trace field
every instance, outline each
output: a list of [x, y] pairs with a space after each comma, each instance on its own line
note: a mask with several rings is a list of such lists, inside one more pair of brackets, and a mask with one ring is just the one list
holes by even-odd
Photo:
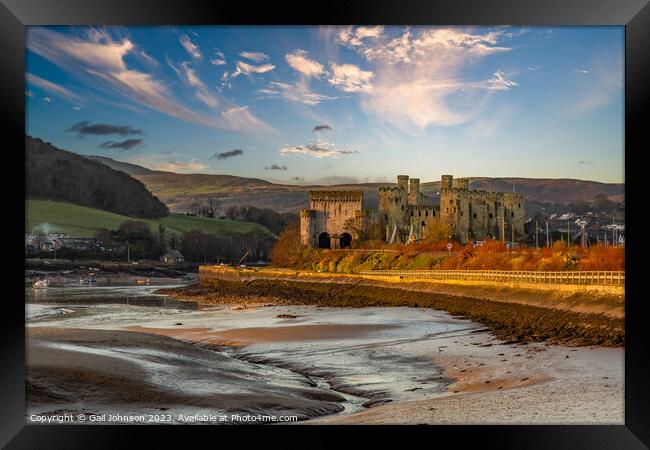
[[[122, 222], [133, 218], [125, 216], [69, 203], [30, 199], [26, 201], [26, 232], [37, 231], [45, 231], [51, 233], [64, 233], [77, 237], [92, 237], [98, 228], [105, 227], [111, 229], [117, 229]], [[158, 225], [163, 224], [170, 231], [181, 233], [196, 229], [219, 236], [230, 234], [257, 232], [262, 236], [274, 236], [267, 228], [255, 223], [203, 218], [178, 214], [170, 214], [169, 216], [157, 219], [136, 219], [149, 223], [153, 231], [157, 233]]]

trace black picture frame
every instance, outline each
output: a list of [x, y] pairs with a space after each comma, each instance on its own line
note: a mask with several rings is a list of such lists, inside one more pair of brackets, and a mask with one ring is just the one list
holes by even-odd
[[[172, 438], [185, 439], [186, 446], [198, 445], [197, 434], [211, 433], [211, 444], [224, 445], [223, 436], [237, 434], [241, 446], [257, 435], [274, 440], [281, 445], [291, 441], [293, 432], [318, 432], [318, 445], [337, 445], [353, 431], [381, 438], [393, 435], [438, 446], [448, 438], [458, 446], [471, 440], [486, 448], [645, 448], [650, 445], [650, 347], [642, 286], [644, 249], [642, 245], [644, 174], [647, 170], [641, 162], [644, 140], [648, 135], [644, 120], [649, 107], [650, 6], [646, 0], [583, 0], [568, 2], [564, 0], [470, 0], [335, 1], [295, 5], [291, 4], [176, 0], [153, 1], [135, 0], [0, 0], [0, 46], [3, 59], [0, 72], [0, 93], [5, 165], [3, 181], [7, 219], [11, 223], [5, 244], [12, 251], [7, 254], [6, 282], [12, 288], [4, 294], [3, 305], [5, 312], [0, 327], [2, 337], [0, 395], [3, 410], [0, 422], [0, 445], [7, 448], [110, 448], [133, 445], [135, 438], [154, 438], [172, 444]], [[14, 255], [22, 260], [24, 225], [10, 216], [25, 209], [24, 192], [16, 188], [17, 177], [9, 176], [25, 161], [19, 149], [24, 148], [25, 126], [25, 25], [168, 25], [173, 24], [291, 25], [344, 24], [481, 25], [625, 25], [625, 165], [626, 239], [626, 270], [625, 426], [479, 426], [393, 427], [299, 427], [265, 427], [252, 433], [249, 427], [123, 426], [27, 425], [25, 419], [25, 343], [23, 267], [12, 263]]]

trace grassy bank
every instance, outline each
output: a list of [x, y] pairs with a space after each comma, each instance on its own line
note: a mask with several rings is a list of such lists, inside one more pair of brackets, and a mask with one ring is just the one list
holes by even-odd
[[193, 285], [176, 289], [163, 289], [157, 292], [171, 295], [176, 298], [192, 300], [204, 304], [220, 304], [243, 303], [283, 305], [297, 304], [330, 307], [424, 307], [447, 311], [454, 316], [466, 318], [485, 326], [500, 339], [511, 342], [538, 342], [545, 341], [570, 345], [596, 345], [613, 347], [624, 346], [624, 320], [602, 314], [582, 313], [515, 303], [509, 303], [469, 297], [416, 291], [380, 286], [336, 284], [259, 279], [241, 282], [235, 281], [214, 280], [204, 287]]
[[567, 248], [566, 244], [559, 243], [550, 248], [525, 248], [512, 252], [506, 249], [505, 243], [498, 241], [488, 241], [484, 246], [474, 248], [470, 245], [463, 247], [456, 243], [452, 253], [433, 249], [425, 245], [387, 245], [385, 249], [358, 249], [354, 251], [317, 249], [306, 247], [295, 248], [295, 255], [283, 266], [299, 269], [348, 274], [371, 270], [429, 270], [433, 269], [450, 270], [503, 270], [536, 271], [591, 270], [625, 270], [625, 249], [621, 247], [606, 247], [602, 245], [585, 248], [574, 246]]
[[[44, 231], [44, 227], [51, 233], [64, 233], [77, 237], [92, 237], [99, 228], [117, 229], [121, 223], [133, 218], [101, 210], [63, 202], [29, 199], [26, 203], [27, 214], [26, 225], [26, 231]], [[255, 223], [206, 218], [176, 214], [169, 214], [168, 216], [156, 219], [138, 219], [148, 223], [152, 229], [156, 233], [160, 224], [164, 225], [168, 230], [180, 233], [185, 233], [194, 229], [221, 237], [234, 234], [242, 234], [252, 232], [258, 233], [260, 237], [271, 237], [275, 236], [267, 228]]]

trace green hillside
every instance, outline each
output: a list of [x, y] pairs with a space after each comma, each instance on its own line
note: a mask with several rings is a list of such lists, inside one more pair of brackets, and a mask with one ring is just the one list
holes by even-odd
[[98, 228], [105, 227], [111, 229], [117, 229], [122, 222], [130, 219], [143, 221], [149, 223], [153, 231], [157, 232], [159, 224], [163, 224], [168, 230], [183, 233], [195, 229], [220, 236], [252, 232], [257, 232], [262, 237], [271, 237], [275, 236], [266, 228], [255, 223], [205, 218], [175, 214], [156, 219], [148, 219], [132, 218], [122, 215], [69, 203], [31, 199], [26, 201], [27, 216], [26, 221], [26, 232], [45, 230], [50, 233], [64, 233], [77, 237], [92, 237]]

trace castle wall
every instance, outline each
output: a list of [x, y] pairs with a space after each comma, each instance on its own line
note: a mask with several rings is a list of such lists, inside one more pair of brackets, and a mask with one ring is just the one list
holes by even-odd
[[409, 231], [412, 225], [415, 238], [419, 240], [425, 237], [427, 228], [432, 222], [440, 220], [440, 214], [438, 205], [409, 205], [407, 213], [409, 218], [409, 223], [408, 225]]
[[[469, 189], [469, 178], [458, 178], [455, 183], [451, 175], [442, 175], [440, 205], [434, 205], [419, 189], [419, 179], [400, 175], [396, 186], [379, 188], [379, 223], [385, 232], [385, 238], [389, 243], [396, 229], [396, 242], [406, 242], [410, 237], [419, 240], [425, 237], [428, 224], [439, 220], [450, 227], [456, 239], [464, 244], [470, 241], [490, 239], [511, 240], [513, 228], [515, 240], [524, 235], [525, 208], [523, 194], [491, 192]], [[332, 248], [339, 248], [341, 234], [348, 233], [354, 238], [358, 237], [348, 223], [351, 219], [361, 223], [364, 216], [361, 191], [311, 191], [310, 196], [310, 209], [301, 210], [301, 243], [318, 247], [320, 233], [329, 233]]]

